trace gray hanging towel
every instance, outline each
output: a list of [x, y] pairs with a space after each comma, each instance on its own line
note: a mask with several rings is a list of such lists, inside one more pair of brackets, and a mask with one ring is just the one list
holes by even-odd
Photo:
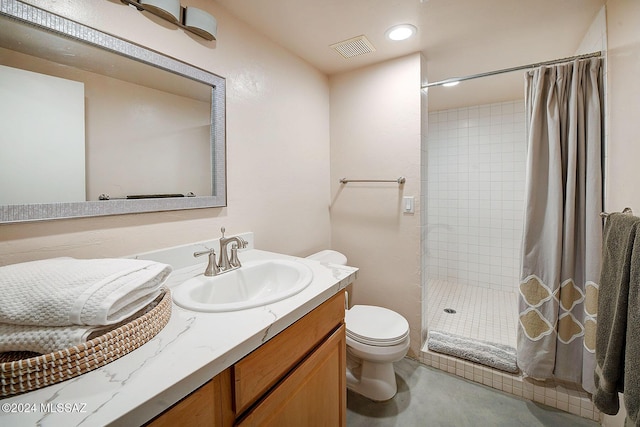
[[596, 341], [596, 367], [594, 376], [596, 391], [593, 395], [593, 400], [596, 407], [606, 414], [615, 415], [619, 410], [618, 392], [625, 392], [625, 401], [629, 417], [635, 426], [638, 410], [640, 366], [637, 361], [640, 356], [640, 336], [637, 323], [640, 319], [640, 301], [638, 290], [640, 283], [640, 218], [627, 214], [616, 213], [609, 215], [604, 229], [603, 260], [598, 299], [598, 315]]
[[640, 406], [640, 299], [640, 224], [635, 238], [631, 260], [631, 269], [629, 287], [628, 308], [625, 350], [624, 395], [624, 401], [627, 412], [627, 417], [625, 422], [625, 426], [640, 426], [640, 418], [639, 414]]

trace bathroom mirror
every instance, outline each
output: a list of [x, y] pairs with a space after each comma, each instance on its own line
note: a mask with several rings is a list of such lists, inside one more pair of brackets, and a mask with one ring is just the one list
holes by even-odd
[[3, 130], [0, 134], [0, 222], [3, 223], [226, 206], [225, 163], [225, 79], [175, 59], [16, 0], [0, 0], [0, 121]]

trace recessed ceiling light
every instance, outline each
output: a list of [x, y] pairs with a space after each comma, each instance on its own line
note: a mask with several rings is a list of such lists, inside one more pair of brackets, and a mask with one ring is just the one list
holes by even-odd
[[402, 25], [397, 25], [390, 28], [386, 31], [386, 36], [390, 39], [396, 41], [405, 40], [413, 36], [417, 32], [417, 28], [410, 24], [400, 24]]

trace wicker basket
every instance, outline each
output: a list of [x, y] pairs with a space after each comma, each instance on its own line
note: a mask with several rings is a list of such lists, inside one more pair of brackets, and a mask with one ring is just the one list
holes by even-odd
[[129, 322], [113, 330], [77, 346], [43, 355], [29, 352], [0, 353], [0, 379], [1, 389], [0, 398], [28, 392], [70, 379], [105, 365], [131, 352], [147, 342], [161, 331], [170, 319], [172, 306], [170, 291], [168, 290], [156, 299], [157, 304], [152, 309]]

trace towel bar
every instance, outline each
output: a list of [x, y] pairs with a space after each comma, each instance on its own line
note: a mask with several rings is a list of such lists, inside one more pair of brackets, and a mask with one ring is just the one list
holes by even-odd
[[[633, 212], [631, 208], [627, 207], [621, 212], [623, 213], [633, 215]], [[601, 218], [607, 219], [610, 214], [611, 213], [606, 212], [601, 212], [600, 214]]]
[[359, 180], [343, 178], [339, 180], [341, 184], [346, 184], [350, 182], [395, 182], [399, 184], [403, 184], [406, 182], [406, 178], [402, 176], [400, 176], [400, 177], [394, 180]]

